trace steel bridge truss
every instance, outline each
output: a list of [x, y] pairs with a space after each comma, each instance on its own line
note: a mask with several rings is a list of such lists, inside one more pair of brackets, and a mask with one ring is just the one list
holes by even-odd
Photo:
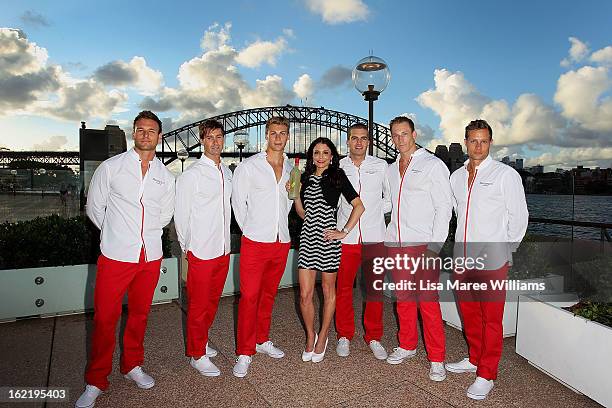
[[12, 162], [29, 161], [33, 161], [46, 164], [52, 164], [60, 166], [77, 166], [80, 164], [79, 151], [6, 151], [2, 150], [0, 153], [0, 167], [8, 167]]
[[[265, 123], [270, 117], [279, 116], [287, 118], [291, 122], [290, 137], [286, 151], [288, 156], [304, 158], [306, 151], [312, 140], [322, 136], [329, 137], [337, 146], [341, 154], [346, 154], [346, 139], [348, 127], [356, 123], [362, 123], [367, 125], [367, 119], [341, 112], [326, 109], [322, 107], [308, 107], [287, 105], [283, 106], [256, 108], [228, 113], [204, 119], [181, 127], [164, 134], [161, 144], [161, 150], [156, 153], [162, 160], [167, 165], [177, 159], [177, 152], [185, 149], [191, 157], [199, 157], [202, 151], [199, 136], [198, 126], [206, 120], [214, 119], [222, 123], [226, 134], [225, 148], [222, 157], [238, 157], [239, 152], [229, 135], [238, 131], [256, 128], [256, 132], [249, 132], [250, 145], [245, 149], [243, 155], [248, 156], [264, 149], [265, 143]], [[389, 129], [385, 126], [374, 123], [373, 130], [374, 155], [389, 160], [394, 159], [398, 153], [393, 146]]]

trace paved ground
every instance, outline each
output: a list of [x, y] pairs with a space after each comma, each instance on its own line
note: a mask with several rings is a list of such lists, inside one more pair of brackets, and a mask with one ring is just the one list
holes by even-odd
[[[363, 334], [360, 328], [352, 344], [351, 354], [347, 359], [335, 355], [335, 342], [330, 342], [329, 352], [321, 364], [303, 363], [300, 358], [304, 340], [304, 334], [297, 313], [297, 294], [293, 288], [279, 291], [275, 307], [272, 328], [272, 340], [287, 353], [281, 361], [258, 355], [254, 357], [249, 375], [241, 380], [232, 375], [235, 341], [236, 297], [222, 298], [217, 318], [210, 332], [210, 343], [221, 352], [214, 360], [223, 373], [219, 378], [202, 377], [190, 367], [184, 353], [184, 313], [176, 303], [153, 306], [146, 338], [146, 356], [145, 369], [156, 378], [156, 386], [150, 390], [141, 390], [124, 380], [118, 372], [118, 357], [116, 353], [110, 388], [98, 400], [97, 407], [316, 407], [327, 406], [368, 407], [373, 406], [396, 407], [460, 407], [467, 406], [490, 407], [599, 407], [596, 403], [571, 391], [531, 366], [514, 352], [514, 338], [505, 339], [503, 356], [498, 380], [489, 398], [481, 402], [470, 401], [465, 395], [466, 389], [473, 380], [473, 374], [449, 374], [446, 381], [437, 384], [428, 379], [428, 364], [423, 347], [419, 345], [417, 356], [400, 365], [394, 366], [375, 360], [362, 339]], [[60, 386], [70, 388], [70, 403], [48, 406], [72, 406], [84, 388], [83, 377], [92, 318], [91, 314], [19, 321], [0, 325], [0, 386]], [[448, 361], [459, 359], [466, 355], [466, 346], [460, 331], [446, 327]], [[395, 345], [396, 322], [390, 302], [385, 309], [385, 336], [382, 343], [389, 349]], [[356, 314], [361, 315], [361, 303], [355, 298]]]
[[79, 203], [77, 199], [68, 198], [65, 206], [61, 204], [59, 194], [46, 194], [43, 196], [39, 193], [36, 194], [19, 194], [15, 195], [9, 194], [0, 194], [0, 223], [7, 221], [12, 222], [28, 220], [38, 217], [43, 217], [56, 214], [66, 217], [72, 217], [79, 214]]

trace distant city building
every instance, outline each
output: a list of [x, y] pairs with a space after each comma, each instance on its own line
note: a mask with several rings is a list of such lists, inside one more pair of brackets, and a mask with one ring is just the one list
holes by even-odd
[[508, 156], [504, 156], [501, 161], [503, 163], [507, 165], [510, 165], [510, 157]]
[[450, 168], [450, 158], [448, 148], [444, 145], [438, 145], [435, 150], [435, 156], [436, 156], [442, 160], [446, 165], [446, 166]]
[[460, 143], [451, 143], [449, 147], [449, 154], [450, 164], [449, 168], [451, 173], [462, 166], [466, 159], [466, 156], [464, 155], [462, 147]]
[[111, 157], [126, 151], [127, 147], [125, 132], [118, 125], [107, 125], [103, 130], [86, 128], [85, 122], [81, 122], [81, 128], [79, 129], [80, 161], [81, 189], [82, 193], [81, 196], [84, 201], [88, 187], [95, 170], [101, 162]]
[[523, 168], [523, 159], [521, 159], [517, 158], [515, 162], [515, 169], [520, 170], [524, 169]]
[[536, 165], [525, 169], [529, 172], [534, 175], [537, 174], [543, 174], [544, 167], [541, 165]]

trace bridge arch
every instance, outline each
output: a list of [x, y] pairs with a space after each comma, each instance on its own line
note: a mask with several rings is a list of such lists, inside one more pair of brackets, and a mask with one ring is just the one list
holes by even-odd
[[[222, 114], [197, 121], [173, 130], [164, 134], [158, 155], [166, 165], [177, 159], [177, 152], [185, 148], [193, 158], [201, 155], [201, 147], [199, 139], [198, 126], [206, 120], [215, 119], [222, 123], [227, 135], [246, 129], [256, 128], [256, 135], [250, 138], [255, 141], [252, 150], [258, 151], [262, 148], [265, 138], [264, 129], [266, 121], [273, 116], [282, 116], [288, 118], [291, 124], [291, 135], [288, 145], [288, 155], [292, 157], [304, 157], [305, 150], [313, 139], [319, 136], [326, 136], [333, 140], [339, 148], [345, 143], [347, 130], [353, 123], [362, 123], [367, 124], [367, 119], [350, 114], [320, 107], [312, 107], [287, 105], [283, 106], [264, 107], [243, 110]], [[397, 153], [391, 141], [389, 129], [383, 125], [374, 122], [373, 131], [374, 155], [389, 160], [394, 159]], [[238, 150], [228, 136], [223, 154], [226, 157], [238, 157]], [[254, 151], [246, 151], [244, 155], [254, 154]]]

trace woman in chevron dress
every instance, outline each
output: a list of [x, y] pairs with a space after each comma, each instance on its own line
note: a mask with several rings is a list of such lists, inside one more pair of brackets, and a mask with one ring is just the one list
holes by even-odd
[[[307, 335], [306, 346], [302, 356], [303, 361], [320, 362], [324, 357], [328, 341], [328, 335], [335, 309], [335, 286], [341, 251], [341, 241], [356, 224], [364, 210], [362, 202], [343, 171], [339, 166], [339, 155], [335, 146], [330, 139], [321, 137], [314, 140], [308, 148], [306, 166], [302, 179], [300, 195], [295, 201], [296, 211], [304, 221], [301, 232], [298, 261], [298, 269], [300, 288], [300, 307]], [[314, 322], [315, 307], [313, 301], [314, 290], [317, 272], [321, 272], [321, 279], [324, 297], [323, 315], [319, 332], [315, 333]], [[336, 213], [341, 193], [354, 208], [346, 224], [338, 231]]]

